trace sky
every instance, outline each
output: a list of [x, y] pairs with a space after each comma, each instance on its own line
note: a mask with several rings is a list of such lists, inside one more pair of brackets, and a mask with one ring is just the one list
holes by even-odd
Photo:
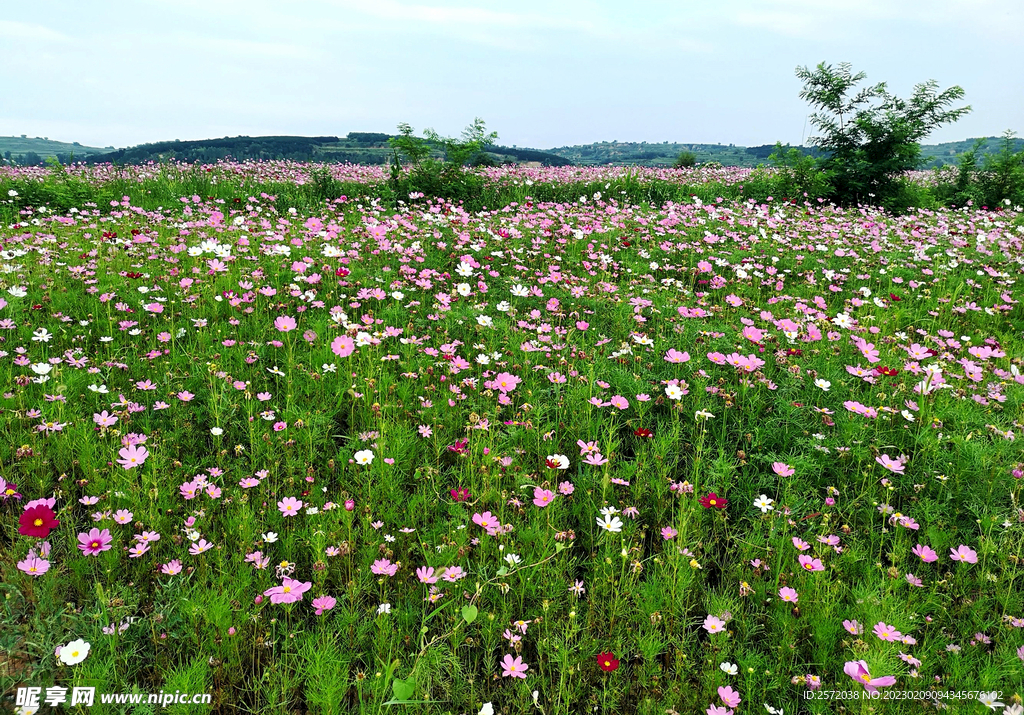
[[0, 136], [24, 134], [99, 147], [244, 135], [343, 136], [351, 131], [394, 132], [399, 121], [454, 137], [479, 116], [505, 146], [545, 148], [610, 140], [754, 145], [803, 142], [814, 134], [795, 68], [845, 62], [867, 75], [865, 85], [885, 81], [893, 93], [908, 98], [915, 84], [934, 78], [941, 90], [959, 84], [972, 113], [931, 133], [924, 144], [1024, 131], [1024, 60], [1018, 32], [1024, 25], [1022, 0], [539, 0], [494, 1], [396, 0], [3, 0], [0, 18]]

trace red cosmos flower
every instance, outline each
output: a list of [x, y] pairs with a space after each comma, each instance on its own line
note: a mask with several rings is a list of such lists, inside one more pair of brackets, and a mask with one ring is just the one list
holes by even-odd
[[631, 245], [632, 244], [628, 241], [623, 241], [622, 244], [625, 247], [630, 247]]
[[458, 502], [462, 502], [466, 501], [470, 498], [470, 494], [467, 488], [461, 487], [463, 488], [453, 489], [449, 491], [454, 501]]
[[335, 275], [339, 277], [344, 277], [350, 275], [350, 270], [344, 267], [340, 267], [336, 270]]
[[19, 534], [39, 538], [47, 538], [51, 530], [59, 526], [59, 522], [55, 518], [55, 514], [49, 506], [43, 505], [37, 505], [24, 511], [19, 520]]
[[708, 495], [700, 499], [700, 504], [705, 508], [710, 508], [723, 509], [728, 505], [728, 501], [725, 497], [720, 497], [715, 493], [713, 492]]
[[641, 428], [637, 428], [634, 432], [635, 436], [643, 438], [648, 438], [653, 436], [653, 431], [649, 429]]
[[899, 369], [891, 368], [886, 366], [882, 366], [875, 369], [874, 372], [879, 375], [891, 376], [895, 376], [899, 373]]
[[903, 299], [893, 293], [890, 293], [889, 296], [892, 301], [897, 302], [899, 302]]
[[553, 459], [546, 458], [545, 463], [548, 469], [557, 469], [560, 467], [560, 463], [556, 460], [551, 460]]
[[597, 654], [597, 661], [599, 666], [603, 671], [610, 672], [616, 670], [619, 666], [619, 660], [615, 658], [613, 653], [609, 652], [604, 653]]
[[789, 348], [786, 352], [786, 356], [795, 356], [799, 357], [802, 356], [802, 350], [800, 349]]

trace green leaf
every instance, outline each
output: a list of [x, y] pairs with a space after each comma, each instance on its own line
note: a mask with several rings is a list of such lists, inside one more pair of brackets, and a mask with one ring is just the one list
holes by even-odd
[[504, 566], [502, 566], [496, 573], [496, 575], [500, 577], [504, 576], [508, 574], [508, 568]]
[[462, 607], [462, 618], [468, 623], [473, 623], [477, 618], [479, 611], [477, 607], [471, 604], [469, 604]]
[[561, 551], [565, 550], [566, 547], [564, 543], [560, 542], [556, 542], [555, 546], [556, 550], [556, 553], [560, 553]]
[[416, 686], [416, 682], [414, 678], [410, 678], [406, 680], [395, 678], [393, 681], [393, 687], [394, 699], [398, 701], [407, 701], [415, 694]]

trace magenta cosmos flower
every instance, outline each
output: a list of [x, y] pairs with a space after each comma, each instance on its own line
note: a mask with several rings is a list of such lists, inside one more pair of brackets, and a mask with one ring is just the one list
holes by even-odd
[[735, 691], [731, 686], [720, 686], [718, 689], [719, 696], [725, 705], [731, 708], [735, 708], [742, 702], [739, 692]]
[[862, 685], [868, 693], [876, 693], [878, 687], [887, 687], [895, 684], [897, 679], [893, 676], [885, 676], [876, 678], [872, 678], [869, 672], [865, 661], [862, 660], [846, 662], [844, 668], [844, 672], [848, 675], [856, 682]]
[[795, 469], [791, 466], [785, 463], [779, 462], [774, 462], [772, 465], [773, 471], [780, 476], [790, 476], [795, 473]]
[[923, 562], [930, 563], [938, 560], [937, 553], [931, 548], [925, 545], [917, 544], [912, 550], [912, 554], [919, 556]]
[[502, 676], [525, 679], [529, 665], [523, 662], [521, 657], [514, 657], [510, 654], [506, 654], [501, 664], [503, 671]]
[[302, 600], [302, 594], [311, 588], [311, 582], [301, 582], [293, 579], [285, 578], [280, 586], [273, 587], [265, 591], [263, 595], [270, 597], [271, 603], [277, 604], [282, 603], [292, 603]]
[[86, 555], [96, 555], [111, 548], [112, 537], [108, 529], [101, 530], [94, 528], [87, 533], [78, 533], [78, 548]]
[[824, 567], [821, 561], [813, 558], [804, 554], [798, 555], [798, 560], [802, 569], [813, 572], [818, 571], [823, 571]]
[[295, 329], [297, 327], [297, 323], [295, 319], [289, 316], [280, 316], [274, 320], [274, 327], [281, 332], [288, 332]]
[[321, 615], [326, 611], [331, 610], [336, 604], [336, 599], [329, 596], [320, 596], [312, 601], [312, 604], [315, 609], [315, 615]]
[[331, 344], [331, 349], [333, 353], [340, 357], [347, 357], [353, 353], [355, 348], [355, 342], [351, 337], [344, 335], [337, 337]]

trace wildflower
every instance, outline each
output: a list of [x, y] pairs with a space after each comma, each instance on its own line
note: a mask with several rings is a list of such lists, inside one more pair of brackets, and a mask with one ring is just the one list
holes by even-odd
[[371, 572], [378, 575], [385, 575], [393, 577], [399, 569], [398, 564], [393, 564], [387, 559], [380, 559], [373, 562], [371, 566]]
[[719, 696], [725, 705], [731, 708], [736, 708], [741, 702], [740, 694], [730, 686], [721, 686], [717, 688]]
[[534, 491], [534, 496], [533, 503], [537, 506], [542, 508], [548, 506], [554, 497], [554, 493], [548, 490], [537, 487]]
[[568, 587], [569, 592], [578, 597], [585, 594], [586, 592], [583, 581], [575, 581], [573, 586]]
[[560, 454], [556, 454], [552, 455], [548, 455], [546, 459], [546, 466], [550, 469], [554, 469], [563, 470], [567, 469], [570, 465], [569, 459], [565, 456]]
[[859, 683], [864, 687], [867, 692], [872, 694], [876, 692], [878, 687], [886, 687], [895, 684], [896, 680], [895, 676], [885, 676], [876, 678], [872, 678], [867, 668], [867, 663], [862, 660], [860, 661], [850, 661], [845, 663], [844, 672], [851, 677], [854, 681]]
[[26, 509], [19, 518], [19, 533], [25, 536], [46, 539], [49, 535], [50, 531], [58, 526], [60, 522], [55, 518], [55, 514], [50, 506], [43, 504], [37, 504]]
[[978, 695], [978, 701], [990, 708], [992, 711], [1005, 706], [1005, 704], [997, 700], [998, 692], [993, 691], [991, 692], [980, 692]]
[[181, 572], [182, 568], [182, 563], [176, 559], [161, 566], [161, 572], [166, 575], [175, 575]]
[[822, 390], [828, 392], [831, 386], [831, 382], [819, 378], [814, 381], [814, 384]]
[[50, 561], [31, 555], [25, 559], [17, 563], [18, 569], [31, 576], [38, 577], [46, 573], [50, 567]]
[[618, 517], [614, 517], [606, 514], [605, 516], [597, 518], [597, 525], [608, 532], [617, 533], [622, 532], [623, 522]]
[[702, 410], [695, 412], [695, 421], [706, 421], [715, 417], [714, 414], [707, 411]]
[[873, 630], [874, 634], [883, 641], [894, 641], [902, 639], [903, 634], [901, 633], [893, 627], [888, 625], [883, 622], [878, 622]]
[[875, 461], [887, 469], [896, 474], [904, 474], [904, 470], [905, 468], [902, 459], [898, 459], [894, 460], [885, 453], [875, 459]]
[[843, 626], [845, 630], [854, 635], [859, 635], [863, 634], [864, 630], [862, 625], [858, 621], [854, 620], [843, 620]]
[[140, 466], [145, 462], [149, 455], [147, 450], [144, 446], [133, 445], [120, 449], [118, 453], [121, 458], [116, 461], [127, 470]]
[[312, 586], [311, 582], [302, 582], [288, 578], [285, 578], [280, 586], [273, 587], [265, 591], [262, 595], [270, 597], [271, 603], [278, 604], [286, 604], [296, 602], [302, 600], [302, 595]]
[[390, 614], [392, 607], [390, 603], [386, 602], [379, 605], [377, 609], [377, 615], [383, 615]]
[[804, 570], [813, 572], [818, 571], [823, 571], [824, 567], [822, 563], [819, 559], [815, 559], [801, 553], [798, 558], [800, 565]]
[[798, 593], [793, 589], [789, 587], [784, 587], [780, 589], [778, 596], [784, 601], [792, 603], [798, 603]]
[[67, 665], [75, 665], [85, 660], [89, 653], [92, 645], [81, 639], [77, 639], [59, 648], [58, 658], [63, 663]]
[[971, 549], [965, 545], [961, 544], [955, 549], [950, 549], [950, 558], [955, 561], [965, 562], [973, 564], [977, 562], [977, 552]]
[[86, 555], [97, 555], [102, 552], [110, 549], [112, 540], [109, 530], [105, 529], [101, 531], [97, 528], [93, 528], [87, 533], [78, 533], [78, 548]]
[[912, 550], [912, 554], [919, 556], [923, 562], [930, 563], [938, 560], [938, 556], [936, 552], [928, 546], [917, 544]]
[[778, 475], [783, 477], [792, 475], [795, 473], [795, 469], [791, 466], [785, 463], [779, 462], [773, 462], [772, 467], [773, 471]]
[[725, 509], [729, 501], [723, 497], [719, 497], [716, 493], [713, 492], [708, 495], [700, 499], [700, 504], [705, 508]]
[[666, 526], [661, 529], [661, 534], [664, 540], [669, 540], [673, 539], [677, 534], [678, 536], [678, 531], [670, 526]]
[[523, 662], [521, 657], [513, 658], [512, 654], [507, 654], [500, 664], [503, 669], [503, 677], [509, 677], [525, 679], [529, 666]]
[[709, 614], [703, 622], [703, 628], [711, 634], [718, 633], [725, 630], [726, 622], [717, 617]]
[[362, 450], [355, 453], [353, 457], [356, 463], [362, 465], [370, 465], [374, 458], [374, 453], [370, 450]]
[[720, 664], [720, 669], [726, 674], [735, 676], [738, 672], [738, 668], [735, 664], [728, 662], [724, 662]]
[[293, 497], [287, 497], [279, 501], [277, 505], [279, 510], [283, 516], [287, 517], [296, 515], [303, 508], [303, 502]]
[[618, 669], [620, 661], [614, 657], [614, 654], [610, 652], [602, 653], [597, 655], [597, 661], [599, 666], [603, 671], [610, 672]]
[[771, 499], [762, 493], [758, 498], [754, 500], [754, 506], [760, 509], [762, 513], [766, 514], [774, 509], [772, 505], [774, 500]]

